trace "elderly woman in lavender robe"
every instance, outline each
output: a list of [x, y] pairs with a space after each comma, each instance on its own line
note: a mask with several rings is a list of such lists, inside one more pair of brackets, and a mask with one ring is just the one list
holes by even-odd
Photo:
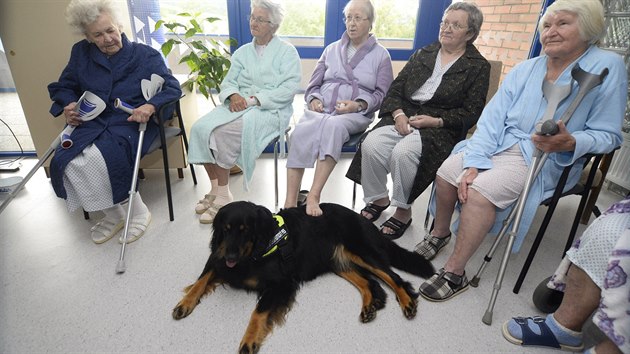
[[347, 29], [340, 40], [328, 45], [318, 62], [307, 88], [305, 95], [307, 106], [303, 116], [296, 126], [291, 138], [292, 143], [287, 162], [287, 194], [284, 207], [295, 207], [297, 203], [298, 193], [305, 168], [311, 168], [317, 160], [313, 183], [306, 199], [306, 213], [316, 217], [322, 214], [319, 204], [322, 190], [336, 163], [340, 156], [342, 147], [352, 134], [359, 133], [367, 129], [380, 105], [393, 79], [391, 59], [386, 49], [378, 43], [374, 35], [369, 33], [374, 22], [374, 7], [370, 0], [351, 0], [344, 9], [344, 20]]

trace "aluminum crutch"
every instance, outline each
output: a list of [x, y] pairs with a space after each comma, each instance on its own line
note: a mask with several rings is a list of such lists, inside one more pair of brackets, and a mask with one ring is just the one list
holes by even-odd
[[[516, 211], [509, 214], [514, 216], [512, 227], [497, 276], [493, 287], [493, 291], [486, 311], [481, 321], [489, 326], [492, 322], [493, 311], [496, 301], [505, 273], [514, 242], [519, 228], [523, 210], [528, 196], [531, 185], [541, 171], [549, 153], [541, 153], [538, 149], [534, 155], [524, 190], [517, 202]], [[600, 74], [592, 74], [585, 71], [576, 64], [571, 72], [573, 79], [578, 83], [579, 87], [578, 93], [567, 109], [562, 115], [559, 120], [567, 124], [571, 117], [586, 94], [593, 88], [601, 84], [608, 73], [608, 68], [604, 68]], [[537, 129], [537, 133], [541, 134], [550, 135], [556, 134], [558, 130], [557, 123], [552, 120], [545, 120]], [[483, 264], [475, 278], [479, 276], [485, 265]], [[506, 227], [505, 226], [501, 229], [504, 233]], [[492, 248], [496, 249], [494, 243]], [[499, 240], [498, 236], [495, 242]], [[508, 221], [508, 225], [512, 221]]]
[[[571, 94], [571, 84], [561, 86], [552, 84], [544, 79], [542, 87], [543, 96], [544, 96], [548, 103], [545, 111], [540, 122], [553, 121], [553, 117], [559, 104]], [[470, 286], [477, 287], [482, 273], [487, 265], [491, 260], [499, 244], [505, 235], [515, 215], [519, 201], [517, 199], [517, 202], [510, 212], [508, 216], [503, 220], [502, 227], [491, 247], [477, 273], [470, 281]], [[538, 159], [533, 159], [530, 167], [530, 171], [535, 171]]]
[[[147, 127], [147, 122], [139, 124], [139, 134], [138, 147], [136, 153], [131, 187], [129, 193], [127, 212], [122, 238], [122, 242], [120, 256], [116, 268], [116, 273], [120, 274], [126, 272], [126, 265], [124, 259], [130, 222], [133, 216], [133, 200], [137, 192], [137, 182], [143, 144], [144, 135]], [[147, 101], [160, 91], [165, 79], [153, 73], [150, 81], [145, 79], [141, 80], [141, 89], [144, 97]], [[133, 114], [133, 107], [125, 103], [117, 98], [114, 103], [115, 108], [121, 109], [129, 114]]]

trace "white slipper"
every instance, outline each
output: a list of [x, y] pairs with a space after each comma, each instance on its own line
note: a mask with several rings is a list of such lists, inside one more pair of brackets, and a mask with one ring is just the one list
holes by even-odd
[[91, 240], [97, 244], [101, 244], [107, 241], [117, 234], [124, 226], [125, 219], [115, 220], [108, 217], [104, 217], [91, 228]]
[[[151, 214], [149, 210], [146, 213], [133, 217], [131, 221], [130, 221], [126, 243], [128, 244], [138, 240], [139, 238], [143, 236], [151, 221]], [[123, 244], [124, 231], [119, 238], [119, 243]]]
[[195, 208], [195, 212], [198, 214], [202, 214], [203, 213], [209, 208], [210, 208], [213, 202], [216, 198], [216, 195], [214, 195], [206, 194], [203, 199], [199, 200]]
[[224, 205], [221, 205], [213, 203], [204, 213], [200, 215], [199, 222], [203, 224], [208, 224], [212, 223], [215, 217], [219, 210]]

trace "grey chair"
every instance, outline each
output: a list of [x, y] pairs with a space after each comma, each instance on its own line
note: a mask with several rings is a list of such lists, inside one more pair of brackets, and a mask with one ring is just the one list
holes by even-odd
[[[280, 135], [274, 138], [268, 145], [265, 151], [272, 150], [274, 154], [274, 174], [275, 196], [275, 207], [277, 211], [279, 204], [279, 193], [278, 170], [278, 162], [280, 147]], [[291, 129], [291, 126], [289, 126], [285, 129], [284, 134], [285, 140], [288, 145], [289, 139], [289, 133]]]

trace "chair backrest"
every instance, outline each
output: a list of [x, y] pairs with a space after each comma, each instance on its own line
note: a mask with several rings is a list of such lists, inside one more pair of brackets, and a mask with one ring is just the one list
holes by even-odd
[[[181, 134], [182, 131], [178, 119], [181, 111], [178, 106], [179, 104], [179, 100], [167, 103], [161, 106], [158, 112], [153, 117], [154, 121], [164, 130], [165, 136], [167, 143], [172, 138]], [[152, 143], [148, 150], [148, 154], [154, 151], [161, 147], [161, 140], [158, 136]]]
[[489, 83], [488, 90], [486, 98], [486, 105], [494, 95], [498, 89], [501, 77], [502, 69], [502, 62], [500, 61], [489, 60], [490, 66], [491, 64]]
[[[490, 73], [489, 84], [486, 99], [486, 105], [491, 99], [497, 91], [499, 86], [502, 70], [502, 62], [500, 61], [489, 60], [490, 66]], [[467, 129], [465, 134], [462, 135], [462, 140], [470, 136], [475, 131], [476, 125], [474, 125]]]
[[[168, 164], [170, 168], [182, 169], [187, 167], [186, 156], [184, 149], [184, 145], [183, 138], [173, 139], [172, 137], [182, 134], [183, 120], [179, 106], [179, 100], [165, 104], [161, 107], [160, 111], [156, 113], [156, 120], [164, 131], [168, 152]], [[149, 148], [149, 153], [142, 158], [140, 168], [145, 169], [163, 169], [163, 155], [158, 151], [161, 146], [161, 140], [159, 135]]]

